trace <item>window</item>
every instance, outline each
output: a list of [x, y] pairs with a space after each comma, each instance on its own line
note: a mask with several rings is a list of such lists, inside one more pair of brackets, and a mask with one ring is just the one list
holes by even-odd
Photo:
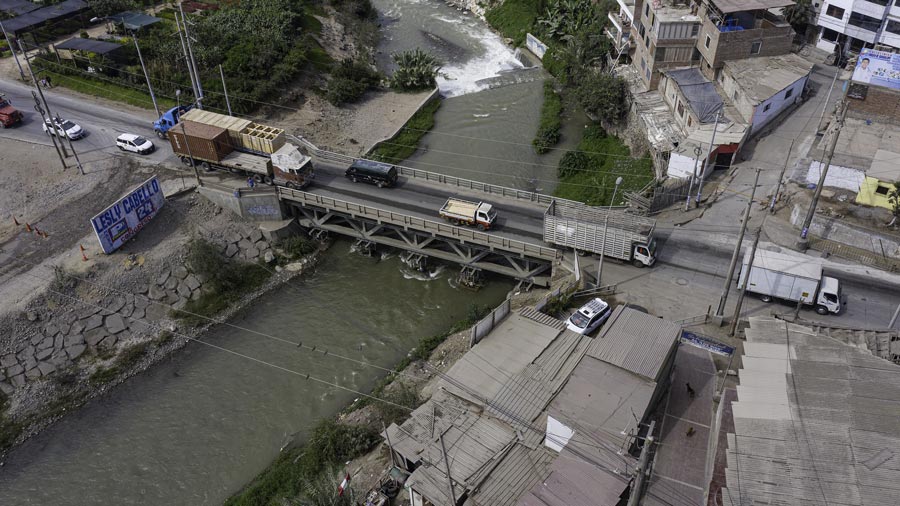
[[649, 9], [650, 7], [649, 2], [645, 4], [645, 8], [644, 13], [645, 16], [649, 16]]
[[646, 63], [644, 58], [642, 56], [641, 61], [641, 69], [644, 70], [646, 69]]
[[751, 44], [750, 54], [752, 55], [756, 55], [760, 54], [762, 42], [760, 41], [756, 41]]
[[838, 19], [843, 19], [845, 11], [844, 9], [833, 5], [828, 5], [826, 11], [826, 15]]
[[733, 93], [733, 100], [736, 101], [738, 100], [740, 95], [739, 94], [737, 90], [736, 89]]
[[890, 2], [890, 0], [866, 0], [869, 2], [882, 6], [887, 6]]
[[697, 48], [693, 46], [692, 50], [691, 61], [699, 61], [701, 58], [701, 54]]
[[642, 40], [645, 36], [645, 28], [642, 22], [640, 25], [639, 23], [639, 29], [638, 29], [640, 37]]
[[695, 37], [698, 35], [699, 31], [699, 24], [693, 24], [691, 28], [691, 38]]
[[881, 20], [877, 18], [872, 17], [856, 12], [851, 12], [848, 24], [874, 32], [878, 31], [881, 25]]
[[821, 39], [830, 42], [836, 43], [838, 39], [839, 32], [828, 28], [823, 28]]
[[794, 90], [793, 88], [789, 89], [788, 89], [785, 94], [785, 99], [786, 99], [790, 98], [793, 94]]
[[651, 79], [651, 73], [650, 69], [647, 69], [646, 72], [646, 78], [649, 82]]
[[655, 61], [660, 62], [665, 62], [666, 60], [666, 52], [665, 48], [659, 47], [657, 47], [655, 51]]
[[680, 117], [684, 117], [685, 110], [682, 102], [680, 100], [677, 104], [677, 109], [679, 116]]
[[875, 193], [879, 195], [884, 195], [886, 196], [889, 192], [889, 187], [880, 185], [876, 188]]
[[688, 127], [692, 126], [692, 119], [689, 115], [688, 117], [687, 124]]
[[900, 22], [892, 20], [888, 20], [886, 25], [885, 30], [893, 34], [900, 35]]
[[763, 112], [768, 112], [770, 110], [771, 106], [771, 104], [766, 104], [763, 109]]
[[704, 44], [707, 49], [710, 47], [711, 41], [711, 37], [708, 35], [707, 35], [705, 40], [705, 44]]

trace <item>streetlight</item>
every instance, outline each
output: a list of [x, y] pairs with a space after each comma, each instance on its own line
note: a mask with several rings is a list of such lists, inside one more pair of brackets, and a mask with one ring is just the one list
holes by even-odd
[[609, 216], [611, 212], [611, 209], [614, 204], [617, 191], [623, 181], [623, 177], [617, 177], [615, 184], [614, 191], [605, 217], [602, 243], [601, 250], [601, 256], [598, 265], [597, 284], [597, 288], [600, 288], [600, 283], [605, 252], [605, 247], [607, 235]]

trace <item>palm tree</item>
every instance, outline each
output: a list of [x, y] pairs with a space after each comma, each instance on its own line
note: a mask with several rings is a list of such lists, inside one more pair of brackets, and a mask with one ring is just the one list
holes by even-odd
[[391, 87], [403, 90], [412, 90], [432, 88], [436, 86], [436, 80], [442, 65], [435, 57], [423, 51], [419, 48], [392, 54], [392, 58], [398, 67], [391, 78]]

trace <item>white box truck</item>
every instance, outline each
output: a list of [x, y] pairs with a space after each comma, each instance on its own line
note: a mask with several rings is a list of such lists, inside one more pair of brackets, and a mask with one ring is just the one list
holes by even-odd
[[797, 302], [814, 307], [817, 313], [824, 315], [830, 313], [839, 314], [842, 308], [840, 280], [823, 275], [822, 263], [813, 258], [758, 249], [755, 254], [752, 267], [748, 275], [749, 254], [745, 253], [737, 288], [742, 289], [746, 286], [747, 291], [758, 294], [763, 301], [768, 302], [774, 299]]
[[492, 205], [482, 202], [472, 202], [450, 197], [440, 210], [439, 213], [441, 217], [450, 222], [457, 225], [475, 225], [480, 230], [489, 230], [493, 225], [496, 219], [497, 214]]

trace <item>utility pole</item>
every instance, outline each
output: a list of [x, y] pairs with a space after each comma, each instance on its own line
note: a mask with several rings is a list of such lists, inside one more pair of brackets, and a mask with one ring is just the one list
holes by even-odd
[[709, 159], [713, 148], [720, 116], [721, 114], [721, 108], [716, 114], [715, 121], [710, 143], [705, 160], [703, 169], [698, 186], [698, 191], [696, 197], [696, 206], [699, 207], [702, 193], [702, 188], [705, 181], [707, 170], [706, 170], [709, 163]]
[[[184, 38], [184, 34], [179, 23], [178, 13], [176, 10], [174, 14], [176, 26], [181, 43], [185, 60], [192, 86], [192, 88], [195, 98], [194, 102], [197, 104], [198, 108], [201, 108], [199, 98], [199, 94], [193, 69], [189, 58], [186, 44]], [[181, 22], [183, 23], [184, 19], [182, 18]]]
[[651, 421], [647, 435], [640, 456], [635, 479], [634, 479], [627, 506], [638, 506], [642, 494], [643, 488], [647, 473], [647, 465], [649, 461], [650, 450], [655, 441], [653, 434], [655, 426], [655, 421]]
[[750, 217], [751, 209], [754, 201], [755, 193], [759, 178], [760, 173], [760, 169], [757, 169], [753, 188], [744, 215], [742, 225], [737, 242], [735, 246], [720, 299], [715, 316], [719, 318], [723, 317], [726, 303], [733, 275], [742, 245], [742, 243]]
[[231, 117], [232, 111], [228, 94], [222, 66], [223, 65], [219, 64], [219, 70], [226, 102], [228, 113]]
[[826, 96], [821, 115], [817, 127], [817, 132], [821, 131], [823, 119], [828, 108], [828, 103], [831, 94], [836, 83], [837, 79], [841, 72], [842, 68], [838, 65], [836, 69], [834, 77], [828, 92]]
[[770, 213], [775, 213], [775, 207], [783, 180], [786, 169], [789, 163], [790, 158], [795, 140], [792, 139], [786, 159], [783, 167], [781, 171], [777, 182], [775, 191], [772, 197], [770, 204]]
[[600, 259], [598, 264], [597, 283], [597, 288], [600, 288], [601, 277], [603, 264], [603, 260], [605, 256], [605, 248], [607, 235], [609, 216], [611, 212], [611, 209], [615, 201], [615, 196], [619, 187], [623, 181], [623, 177], [617, 177], [612, 198], [605, 217]]
[[0, 31], [2, 31], [8, 47], [12, 53], [15, 61], [20, 72], [21, 79], [24, 81], [26, 79], [24, 71], [16, 53], [11, 43], [7, 33], [3, 25], [2, 21], [0, 21]]
[[695, 161], [692, 176], [690, 180], [689, 187], [685, 204], [685, 212], [689, 211], [689, 208], [693, 191], [693, 185], [697, 178], [697, 172], [699, 157], [702, 152], [702, 146], [695, 146], [694, 149], [695, 157]]
[[797, 243], [797, 247], [802, 251], [806, 251], [809, 246], [807, 235], [824, 185], [828, 170], [832, 161], [837, 142], [846, 117], [846, 113], [848, 108], [847, 95], [850, 85], [849, 81], [844, 84], [844, 90], [839, 109], [837, 123], [830, 140], [826, 154], [825, 162], [821, 170], [820, 177], [803, 223], [801, 229], [801, 233], [800, 238]]
[[[752, 268], [761, 231], [758, 230], [751, 248], [747, 270], [746, 277], [743, 286], [740, 291], [738, 300], [736, 305], [733, 319], [729, 335], [733, 337], [735, 335], [741, 310], [747, 287], [747, 281], [749, 278], [750, 272]], [[739, 285], [741, 280], [739, 276]]]
[[900, 315], [900, 305], [898, 305], [897, 309], [896, 309], [888, 326], [889, 329], [893, 328], [893, 327], [897, 320]]
[[453, 487], [448, 460], [443, 437], [444, 437], [442, 432], [439, 437], [441, 445], [443, 459], [447, 476], [449, 492], [449, 496], [452, 501], [452, 506], [456, 506], [457, 503]]
[[[137, 38], [136, 33], [132, 31], [131, 35], [132, 35], [141, 66], [146, 79], [149, 92], [152, 101], [158, 118], [162, 115], [159, 108], [157, 102], [155, 95], [153, 91], [149, 75], [142, 57]], [[123, 29], [125, 24], [123, 20]]]
[[196, 84], [199, 95], [198, 96], [198, 108], [202, 109], [202, 104], [203, 92], [202, 85], [198, 69], [197, 68], [192, 50], [192, 46], [188, 26], [188, 22], [183, 10], [183, 3], [179, 1], [179, 10], [181, 14], [181, 18], [184, 29], [188, 52], [190, 59], [190, 65], [192, 66], [194, 74], [196, 78]]
[[[41, 116], [46, 126], [46, 120], [50, 120], [50, 127], [56, 133], [56, 126], [53, 120], [53, 117], [48, 104], [37, 81], [35, 74], [30, 64], [27, 54], [24, 50], [21, 39], [17, 39], [17, 43], [24, 56], [34, 85], [37, 93], [32, 92], [36, 103], [35, 109]], [[61, 141], [58, 146], [55, 135], [49, 135], [54, 146], [60, 158], [64, 170], [69, 168], [65, 160], [68, 156]], [[43, 116], [46, 111], [46, 117]]]

